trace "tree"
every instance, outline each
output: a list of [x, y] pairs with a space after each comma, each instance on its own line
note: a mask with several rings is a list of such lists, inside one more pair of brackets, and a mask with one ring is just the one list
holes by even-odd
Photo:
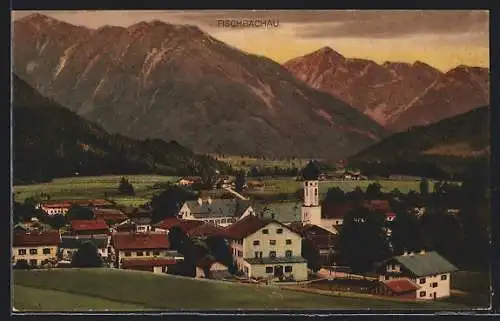
[[124, 177], [122, 177], [119, 184], [118, 191], [120, 195], [133, 196], [135, 195], [135, 191], [132, 184]]
[[235, 180], [235, 191], [239, 193], [241, 193], [243, 190], [245, 183], [245, 172], [242, 170], [241, 170], [237, 172]]
[[429, 194], [429, 182], [427, 178], [422, 178], [419, 185], [420, 190], [420, 194], [425, 197]]
[[51, 227], [55, 229], [59, 229], [66, 225], [67, 221], [66, 220], [66, 216], [61, 214], [57, 214], [55, 215], [51, 215], [53, 216], [49, 217], [49, 221], [48, 223]]
[[31, 267], [26, 260], [17, 260], [13, 268], [16, 269], [22, 269], [24, 270], [31, 269]]
[[362, 206], [360, 206], [346, 213], [344, 220], [344, 224], [339, 236], [339, 248], [341, 259], [356, 273], [364, 274], [370, 271], [374, 268], [375, 263], [382, 261], [390, 256], [390, 251], [389, 244], [386, 238], [384, 227], [385, 227], [385, 218], [384, 214], [377, 212], [373, 212]]
[[329, 189], [328, 188], [324, 201], [330, 203], [342, 203], [346, 201], [346, 196], [344, 192], [338, 187], [334, 187]]
[[90, 220], [94, 219], [94, 215], [91, 209], [75, 204], [71, 206], [66, 215], [66, 220], [69, 222], [75, 220]]
[[368, 185], [366, 190], [365, 193], [365, 198], [369, 200], [373, 200], [380, 199], [382, 196], [382, 191], [381, 193], [382, 186], [377, 182], [376, 182]]
[[171, 228], [168, 234], [169, 241], [173, 250], [177, 250], [179, 253], [183, 254], [184, 258], [183, 262], [172, 267], [171, 270], [169, 267], [168, 273], [172, 274], [195, 277], [196, 275], [197, 250], [193, 242], [188, 238], [186, 234], [181, 228], [176, 226], [176, 227]]
[[201, 174], [202, 188], [211, 189], [212, 189], [215, 184], [216, 184], [218, 180], [218, 176], [214, 168], [210, 167], [203, 167], [201, 170]]
[[394, 254], [398, 255], [403, 253], [406, 251], [418, 251], [422, 249], [423, 245], [421, 237], [420, 225], [417, 217], [409, 213], [402, 203], [398, 202], [393, 202], [391, 205], [392, 210], [395, 212], [396, 216], [395, 220], [388, 225], [392, 232], [390, 240], [392, 244]]
[[321, 268], [321, 257], [318, 249], [310, 239], [304, 238], [302, 240], [302, 251], [301, 255], [307, 260], [307, 267], [313, 271], [314, 272], [318, 272]]
[[91, 242], [87, 241], [88, 242], [82, 242], [79, 246], [77, 251], [73, 255], [71, 263], [74, 267], [86, 268], [87, 267], [102, 267], [102, 260], [99, 254], [98, 255], [98, 250], [96, 246]]
[[215, 236], [210, 236], [206, 238], [205, 242], [211, 254], [217, 262], [219, 262], [227, 267], [229, 272], [233, 274], [236, 268], [233, 258], [231, 249], [223, 237], [213, 235]]
[[179, 186], [168, 186], [162, 193], [153, 195], [150, 205], [152, 209], [152, 222], [158, 222], [167, 217], [176, 217], [184, 203], [189, 200], [196, 200], [196, 195], [192, 192], [187, 190]]

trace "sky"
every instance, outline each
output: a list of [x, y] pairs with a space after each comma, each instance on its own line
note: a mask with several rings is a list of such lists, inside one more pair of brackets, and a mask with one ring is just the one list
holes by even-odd
[[[380, 63], [387, 61], [412, 63], [419, 60], [445, 71], [462, 64], [473, 66], [489, 67], [489, 12], [482, 10], [443, 10], [439, 11], [421, 10], [404, 11], [378, 10], [276, 10], [269, 11], [255, 10], [186, 10], [182, 11], [166, 10], [156, 11], [36, 11], [42, 14], [77, 25], [81, 25], [91, 28], [98, 28], [104, 25], [113, 25], [126, 27], [141, 21], [161, 20], [169, 23], [195, 25], [219, 40], [247, 52], [264, 56], [281, 63], [293, 58], [304, 55], [326, 46], [330, 47], [346, 57], [370, 59]], [[36, 12], [32, 11], [13, 11], [13, 20]], [[233, 20], [255, 25], [237, 28], [228, 26]]]

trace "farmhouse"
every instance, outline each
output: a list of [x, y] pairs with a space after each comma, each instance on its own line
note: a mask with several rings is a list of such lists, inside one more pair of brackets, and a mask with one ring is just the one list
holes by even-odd
[[154, 229], [151, 225], [151, 223], [152, 219], [148, 217], [133, 217], [122, 222], [115, 226], [115, 230], [122, 232], [132, 232], [132, 231], [140, 233], [145, 233], [150, 232]]
[[223, 230], [223, 235], [226, 239], [231, 240], [231, 246], [236, 263], [239, 270], [243, 271], [246, 276], [250, 278], [262, 278], [270, 280], [281, 280], [285, 279], [298, 281], [307, 280], [307, 261], [301, 256], [302, 244], [302, 238], [300, 235], [281, 223], [274, 220], [264, 219], [253, 215], [249, 215]]
[[109, 233], [109, 227], [104, 220], [74, 220], [70, 222], [71, 229], [71, 235], [105, 235]]
[[187, 233], [192, 229], [205, 224], [203, 221], [193, 220], [185, 220], [172, 217], [168, 217], [153, 226], [156, 232], [157, 231], [161, 231], [167, 233], [174, 227], [179, 227], [185, 233]]
[[81, 200], [66, 200], [48, 201], [37, 204], [35, 208], [39, 208], [43, 210], [49, 215], [63, 214], [64, 216], [68, 212], [71, 206], [77, 205], [85, 207], [91, 207], [104, 208], [114, 206], [115, 204], [109, 201], [103, 199]]
[[417, 294], [417, 299], [423, 300], [443, 298], [450, 296], [450, 281], [451, 273], [457, 270], [456, 267], [434, 251], [427, 252], [422, 250], [420, 253], [405, 253], [402, 255], [394, 257], [380, 264], [377, 270], [379, 281], [386, 281], [396, 279], [407, 279], [416, 284], [420, 287]]
[[60, 202], [56, 203], [42, 203], [36, 206], [46, 212], [49, 215], [54, 215], [59, 214], [64, 215], [68, 212], [72, 205], [71, 203], [67, 202]]
[[155, 273], [165, 273], [168, 271], [168, 267], [176, 264], [177, 260], [173, 258], [167, 258], [155, 257], [157, 258], [137, 259], [130, 259], [124, 260], [121, 266], [122, 269], [138, 270], [143, 271], [147, 271]]
[[94, 217], [98, 220], [103, 220], [107, 222], [109, 224], [114, 224], [122, 222], [126, 220], [127, 216], [123, 212], [118, 209], [104, 208], [95, 208], [95, 207], [91, 209], [94, 215]]
[[[130, 268], [131, 264], [137, 266], [137, 260], [146, 259], [163, 259], [182, 260], [183, 256], [176, 251], [170, 250], [170, 244], [168, 238], [165, 234], [147, 233], [123, 232], [114, 233], [111, 240], [114, 251], [114, 266], [118, 268], [122, 268], [124, 264]], [[135, 263], [124, 263], [130, 260]]]
[[196, 201], [188, 201], [184, 203], [179, 212], [178, 217], [182, 219], [191, 220], [200, 220], [205, 222], [225, 227], [248, 215], [253, 215], [254, 211], [250, 205], [249, 201], [237, 199], [212, 199], [209, 197], [206, 201], [200, 198]]
[[289, 225], [291, 229], [297, 232], [304, 238], [311, 240], [312, 244], [317, 248], [321, 257], [323, 265], [330, 266], [335, 263], [335, 257], [338, 252], [339, 235], [331, 232], [319, 226], [310, 224], [304, 225], [300, 222], [296, 222]]
[[41, 232], [35, 231], [28, 232], [18, 231], [14, 232], [13, 240], [12, 255], [13, 264], [22, 261], [34, 267], [43, 265], [44, 261], [56, 259], [57, 257], [57, 248], [61, 241], [61, 237], [59, 231], [52, 230], [52, 231]]
[[61, 260], [67, 261], [71, 261], [73, 255], [79, 248], [81, 244], [85, 242], [89, 242], [93, 244], [97, 249], [99, 254], [103, 259], [107, 259], [111, 254], [110, 240], [110, 236], [106, 235], [98, 235], [94, 236], [61, 236], [61, 242], [59, 246], [59, 255]]

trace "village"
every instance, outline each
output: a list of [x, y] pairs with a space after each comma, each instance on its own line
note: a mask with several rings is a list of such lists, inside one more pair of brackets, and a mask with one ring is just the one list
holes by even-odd
[[[26, 218], [13, 227], [12, 264], [14, 269], [48, 269], [88, 267], [146, 271], [158, 274], [174, 274], [190, 278], [259, 285], [290, 285], [310, 289], [366, 294], [402, 300], [428, 301], [447, 298], [452, 295], [451, 280], [458, 268], [433, 249], [405, 249], [374, 264], [372, 269], [366, 273], [359, 273], [341, 258], [341, 232], [353, 225], [367, 225], [371, 216], [383, 217], [382, 236], [390, 240], [392, 232], [391, 225], [398, 218], [389, 201], [382, 199], [361, 199], [355, 202], [325, 202], [320, 199], [320, 181], [328, 178], [311, 162], [301, 171], [302, 201], [299, 220], [282, 222], [279, 213], [268, 214], [268, 210], [235, 190], [234, 178], [224, 177], [221, 186], [228, 192], [224, 198], [215, 198], [209, 195], [178, 203], [176, 211], [155, 222], [153, 210], [148, 208], [119, 206], [112, 201], [103, 199], [43, 201], [35, 205], [37, 210], [42, 210], [50, 217], [71, 213], [72, 219], [57, 229], [34, 218]], [[177, 188], [186, 189], [201, 178], [185, 176], [177, 181]], [[423, 216], [425, 206], [412, 208], [410, 215]], [[359, 172], [342, 179], [363, 179]], [[89, 217], [74, 215], [79, 212], [92, 213]], [[358, 253], [361, 257], [367, 253]]]

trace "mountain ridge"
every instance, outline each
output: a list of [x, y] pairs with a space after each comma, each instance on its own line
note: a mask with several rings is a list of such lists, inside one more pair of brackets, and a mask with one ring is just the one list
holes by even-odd
[[[34, 30], [30, 23], [14, 21], [14, 69], [19, 76], [43, 94], [103, 127], [111, 133], [120, 133], [137, 139], [154, 138], [173, 140], [200, 153], [220, 153], [276, 157], [312, 157], [345, 158], [378, 141], [389, 133], [383, 127], [343, 102], [325, 93], [314, 90], [294, 77], [279, 64], [267, 58], [249, 54], [227, 45], [205, 33], [195, 26], [179, 26], [158, 22], [140, 23], [124, 28], [100, 28], [92, 32], [75, 29], [53, 32], [50, 27]], [[56, 44], [55, 39], [53, 34], [62, 35]]]

